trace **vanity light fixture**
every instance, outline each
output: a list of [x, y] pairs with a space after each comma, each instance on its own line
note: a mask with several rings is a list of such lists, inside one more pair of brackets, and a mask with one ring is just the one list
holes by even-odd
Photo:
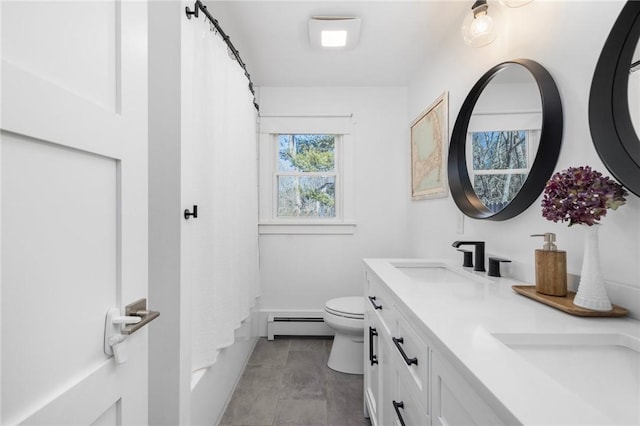
[[517, 8], [523, 6], [532, 2], [534, 0], [499, 0], [499, 2], [503, 5], [507, 7], [513, 8]]
[[489, 44], [494, 41], [496, 36], [494, 23], [492, 17], [488, 15], [488, 5], [486, 0], [478, 0], [471, 6], [472, 14], [468, 14], [463, 21], [462, 30], [462, 35], [466, 44], [472, 47], [481, 47]]
[[361, 19], [356, 17], [328, 16], [315, 16], [310, 18], [308, 27], [310, 44], [313, 48], [332, 50], [344, 50], [354, 48], [358, 42], [359, 38]]

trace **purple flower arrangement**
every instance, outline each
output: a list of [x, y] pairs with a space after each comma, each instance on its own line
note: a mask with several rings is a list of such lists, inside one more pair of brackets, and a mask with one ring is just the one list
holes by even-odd
[[615, 210], [620, 206], [625, 204], [627, 193], [622, 186], [608, 177], [603, 177], [602, 173], [593, 170], [588, 165], [578, 167], [571, 167], [553, 175], [546, 185], [544, 190], [542, 204], [542, 216], [553, 222], [569, 222], [569, 226], [577, 224], [584, 224], [591, 226], [598, 223], [607, 213], [608, 208]]

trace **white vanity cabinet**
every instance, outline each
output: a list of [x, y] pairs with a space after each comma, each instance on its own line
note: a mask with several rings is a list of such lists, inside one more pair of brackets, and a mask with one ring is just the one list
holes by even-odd
[[398, 298], [371, 270], [367, 269], [365, 283], [366, 306], [365, 313], [365, 349], [364, 392], [365, 414], [369, 415], [373, 426], [407, 425], [412, 426], [440, 425], [445, 426], [483, 424], [499, 425], [503, 424], [483, 400], [439, 351], [425, 334], [419, 331], [420, 327], [414, 326], [409, 312], [404, 312]]
[[[625, 424], [639, 425], [640, 375], [632, 366], [640, 366], [640, 322], [632, 318], [587, 318], [566, 314], [513, 292], [513, 286], [531, 285], [509, 277], [490, 277], [446, 260], [432, 259], [364, 259], [366, 308], [365, 321], [365, 362], [369, 360], [369, 347], [378, 364], [365, 363], [365, 414], [370, 414], [373, 426], [547, 425], [552, 424], [580, 426], [586, 424], [607, 426]], [[367, 339], [369, 327], [376, 332]]]
[[366, 279], [365, 323], [364, 362], [364, 410], [371, 420], [373, 426], [381, 426], [382, 412], [381, 406], [382, 400], [383, 379], [384, 365], [387, 361], [387, 351], [382, 348], [382, 339], [389, 334], [388, 325], [393, 319], [392, 306], [386, 293], [382, 289], [378, 282], [374, 281], [369, 285], [370, 280]]
[[374, 426], [399, 425], [431, 425], [428, 409], [430, 351], [424, 341], [418, 338], [417, 334], [397, 309], [391, 294], [381, 282], [372, 273], [367, 273], [366, 283], [365, 336], [365, 365], [364, 388], [365, 410]]

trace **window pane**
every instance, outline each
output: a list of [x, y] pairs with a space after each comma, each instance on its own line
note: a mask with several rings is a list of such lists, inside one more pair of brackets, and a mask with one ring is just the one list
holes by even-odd
[[278, 217], [335, 217], [335, 176], [278, 176]]
[[497, 212], [503, 209], [515, 196], [519, 191], [526, 180], [527, 174], [499, 174], [495, 175], [478, 175], [474, 176], [474, 190], [481, 201], [491, 212]]
[[519, 169], [528, 169], [527, 146], [526, 131], [522, 130], [516, 131], [500, 131], [472, 132], [473, 170]]
[[335, 166], [335, 135], [307, 134], [280, 134], [278, 137], [278, 171], [319, 172], [333, 171]]

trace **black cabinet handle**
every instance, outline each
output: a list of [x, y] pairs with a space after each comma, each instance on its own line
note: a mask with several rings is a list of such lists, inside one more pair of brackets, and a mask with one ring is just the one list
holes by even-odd
[[392, 339], [396, 347], [399, 351], [407, 365], [418, 364], [418, 360], [416, 357], [412, 358], [408, 358], [402, 347], [399, 345], [404, 343], [404, 341], [403, 337], [395, 338], [397, 337], [392, 337]]
[[404, 405], [403, 401], [397, 402], [393, 399], [392, 403], [397, 416], [399, 421], [402, 426], [406, 426], [402, 416], [400, 412], [400, 409], [404, 409]]
[[369, 299], [373, 307], [377, 310], [381, 310], [382, 309], [382, 305], [378, 305], [375, 303], [376, 297], [374, 296], [368, 296]]
[[369, 327], [369, 359], [371, 366], [378, 364], [377, 355], [374, 354], [373, 345], [373, 338], [374, 336], [378, 336], [377, 330], [375, 328]]

